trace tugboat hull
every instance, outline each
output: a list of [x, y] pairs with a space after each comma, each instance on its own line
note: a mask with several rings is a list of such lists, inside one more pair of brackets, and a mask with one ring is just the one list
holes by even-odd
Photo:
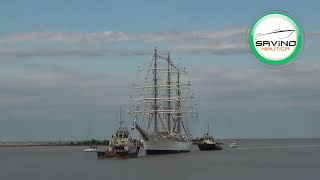
[[98, 159], [102, 159], [119, 158], [124, 158], [122, 159], [130, 158], [134, 158], [138, 157], [139, 152], [139, 148], [135, 149], [137, 150], [131, 151], [127, 151], [123, 150], [119, 151], [97, 151], [97, 155]]
[[223, 149], [219, 146], [215, 144], [198, 144], [198, 148], [202, 151], [217, 150], [221, 150]]
[[100, 159], [106, 158], [106, 151], [99, 151], [95, 152], [97, 153], [97, 158]]

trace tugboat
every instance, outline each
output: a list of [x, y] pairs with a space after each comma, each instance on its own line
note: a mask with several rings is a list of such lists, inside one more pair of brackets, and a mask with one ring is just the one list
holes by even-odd
[[208, 129], [204, 136], [202, 141], [199, 144], [198, 142], [198, 147], [201, 151], [216, 150], [222, 150], [222, 147], [220, 146], [222, 143], [215, 142], [215, 141], [213, 137], [209, 135], [209, 126], [208, 124]]
[[121, 110], [120, 108], [119, 118], [120, 124], [119, 122], [119, 127], [117, 130], [113, 136], [112, 134], [112, 138], [109, 142], [109, 145], [106, 151], [97, 151], [97, 155], [98, 159], [113, 158], [133, 158], [138, 157], [138, 155], [140, 147], [136, 144], [134, 143], [130, 134], [127, 128], [122, 126], [123, 121], [121, 119]]

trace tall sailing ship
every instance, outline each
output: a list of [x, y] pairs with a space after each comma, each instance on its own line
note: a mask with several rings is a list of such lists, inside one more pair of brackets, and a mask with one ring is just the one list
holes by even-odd
[[136, 85], [134, 87], [136, 93], [134, 97], [131, 98], [132, 105], [131, 110], [132, 117], [134, 118], [133, 127], [138, 131], [142, 138], [142, 142], [147, 154], [164, 154], [184, 152], [190, 152], [192, 141], [192, 137], [189, 128], [188, 122], [196, 118], [197, 114], [194, 107], [194, 96], [191, 87], [191, 83], [187, 80], [185, 68], [181, 68], [174, 64], [169, 52], [166, 57], [161, 56], [155, 48], [153, 55], [152, 61], [146, 69], [146, 75], [142, 84]]

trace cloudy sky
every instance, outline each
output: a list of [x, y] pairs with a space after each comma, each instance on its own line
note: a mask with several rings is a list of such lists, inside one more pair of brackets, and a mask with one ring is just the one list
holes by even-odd
[[[110, 137], [117, 124], [116, 118], [119, 106], [125, 107], [128, 102], [132, 84], [137, 81], [137, 67], [150, 61], [153, 48], [158, 47], [163, 54], [170, 50], [178, 63], [182, 64], [188, 69], [198, 103], [199, 115], [199, 122], [193, 123], [193, 134], [199, 137], [210, 121], [213, 135], [219, 138], [275, 138], [320, 137], [320, 67], [319, 56], [320, 24], [319, 1], [263, 1], [259, 2], [245, 1], [213, 1], [209, 0], [197, 1], [90, 1], [18, 1], [0, 1], [0, 141], [31, 140], [59, 140]], [[257, 62], [247, 48], [247, 31], [253, 20], [269, 10], [281, 10], [293, 16], [304, 30], [304, 42], [303, 49], [294, 63], [282, 68], [271, 69]], [[127, 116], [128, 125], [132, 124]]]

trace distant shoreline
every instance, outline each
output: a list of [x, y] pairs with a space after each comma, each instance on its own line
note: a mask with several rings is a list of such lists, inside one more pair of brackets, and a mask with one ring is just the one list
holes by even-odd
[[[0, 147], [33, 147], [50, 146], [54, 147], [55, 146], [88, 146], [92, 145], [99, 146], [106, 146], [109, 144], [109, 140], [99, 140], [93, 139], [91, 140], [71, 141], [8, 141], [4, 141], [0, 142]], [[287, 140], [291, 141], [298, 140], [319, 140], [320, 142], [320, 138], [242, 138], [237, 139], [233, 138], [234, 139], [215, 139], [218, 141], [231, 141], [252, 140], [262, 140], [260, 141], [271, 140], [280, 141]], [[194, 140], [193, 138], [193, 143], [195, 144], [201, 139], [199, 138], [195, 138]], [[139, 140], [134, 140], [137, 141]]]
[[63, 144], [0, 144], [0, 147], [48, 147], [52, 146], [50, 147], [66, 146], [88, 146], [86, 145], [79, 145]]
[[43, 146], [88, 146], [93, 145], [100, 146], [107, 145], [109, 144], [109, 140], [99, 140], [93, 139], [91, 140], [72, 141], [19, 141], [13, 142], [15, 141], [7, 142], [0, 142], [0, 147], [26, 147]]

